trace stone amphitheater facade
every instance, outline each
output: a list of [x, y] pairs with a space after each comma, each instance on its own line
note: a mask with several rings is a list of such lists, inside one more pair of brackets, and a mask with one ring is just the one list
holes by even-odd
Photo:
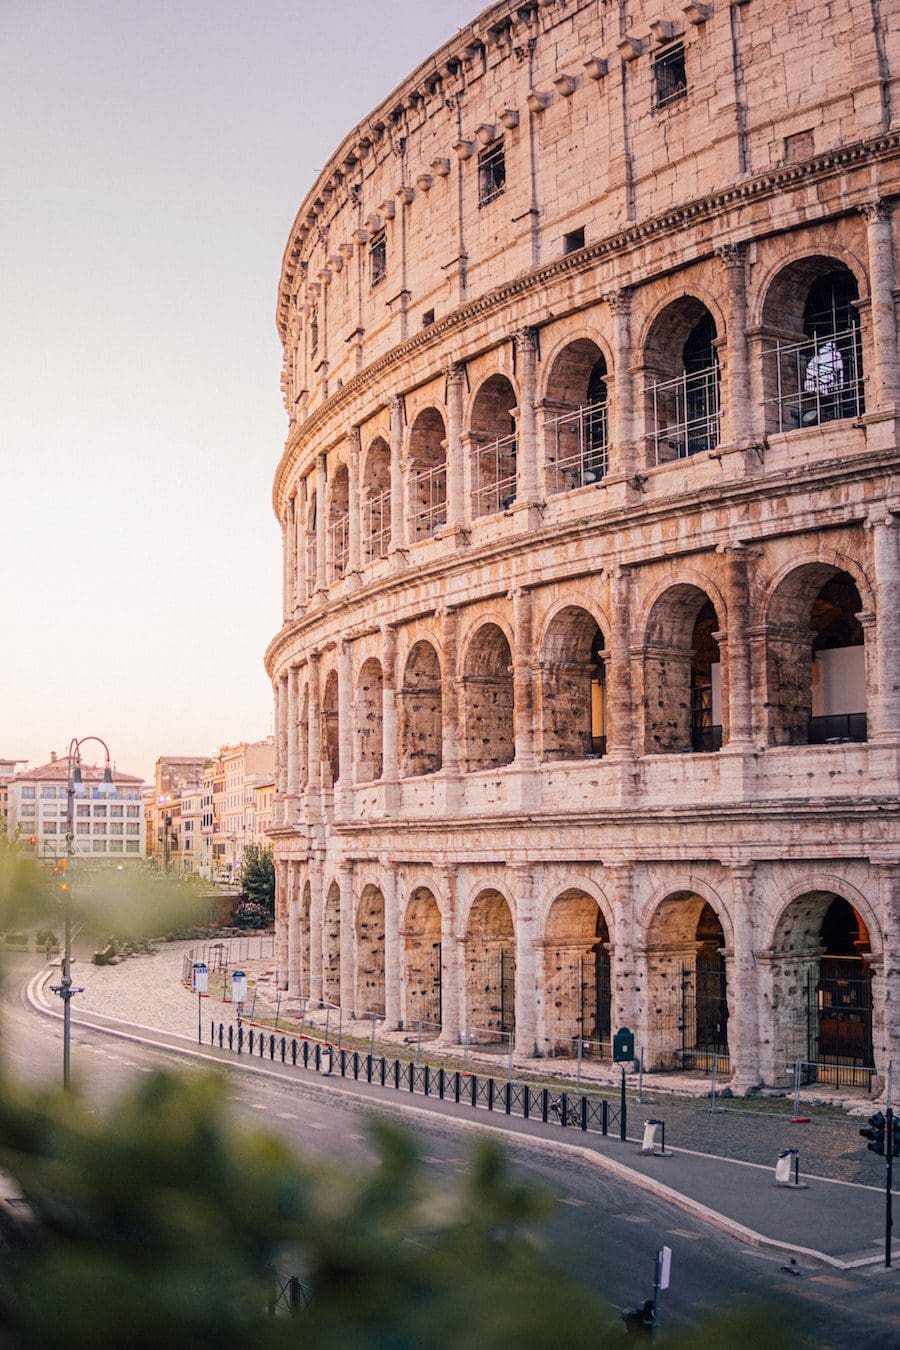
[[514, 1045], [516, 1055], [610, 1055], [611, 1034], [631, 1027], [648, 1069], [729, 1073], [736, 1092], [803, 1076], [880, 1090], [889, 1059], [900, 1067], [900, 859], [896, 840], [900, 702], [897, 280], [900, 107], [896, 0], [719, 0], [666, 7], [649, 0], [501, 0], [427, 59], [339, 145], [301, 205], [284, 254], [277, 308], [289, 429], [272, 496], [284, 540], [284, 623], [265, 654], [275, 693], [278, 758], [275, 827], [278, 975], [289, 996], [453, 1044]]

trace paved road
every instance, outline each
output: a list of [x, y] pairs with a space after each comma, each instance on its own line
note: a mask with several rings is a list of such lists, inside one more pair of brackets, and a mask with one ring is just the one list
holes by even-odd
[[[692, 1324], [749, 1299], [776, 1298], [780, 1318], [790, 1317], [799, 1346], [834, 1347], [852, 1339], [858, 1347], [893, 1348], [900, 1340], [900, 1275], [875, 1267], [840, 1274], [806, 1262], [799, 1280], [781, 1273], [782, 1257], [737, 1242], [654, 1197], [639, 1192], [564, 1151], [537, 1153], [529, 1142], [510, 1138], [504, 1145], [518, 1172], [547, 1185], [559, 1203], [543, 1233], [550, 1259], [575, 1273], [617, 1307], [636, 1302], [649, 1292], [653, 1251], [664, 1242], [673, 1248], [673, 1286], [663, 1303], [663, 1317], [670, 1323]], [[383, 1109], [345, 1097], [317, 1082], [283, 1082], [248, 1073], [245, 1065], [225, 1064], [234, 1114], [276, 1132], [307, 1155], [341, 1158], [364, 1169], [373, 1159], [365, 1127]], [[102, 1110], [130, 1082], [157, 1067], [179, 1067], [191, 1075], [205, 1071], [202, 1064], [169, 1051], [149, 1048], [76, 1025], [73, 1040], [73, 1064], [83, 1093]], [[9, 1070], [28, 1082], [45, 1083], [59, 1078], [61, 1059], [61, 1024], [37, 1015], [25, 1006], [21, 991], [29, 966], [20, 960], [4, 1000], [2, 1041]], [[445, 1184], [447, 1170], [463, 1168], [472, 1133], [450, 1117], [425, 1118], [417, 1114], [409, 1118], [435, 1186]], [[403, 1109], [402, 1097], [392, 1108]]]

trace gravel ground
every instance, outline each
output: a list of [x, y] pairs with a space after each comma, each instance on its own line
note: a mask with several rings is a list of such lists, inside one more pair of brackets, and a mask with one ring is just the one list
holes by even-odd
[[[709, 1098], [695, 1095], [709, 1086], [696, 1080], [683, 1085], [688, 1091], [657, 1091], [648, 1085], [639, 1104], [634, 1093], [629, 1091], [630, 1135], [637, 1133], [643, 1120], [652, 1115], [665, 1120], [668, 1144], [774, 1166], [778, 1152], [787, 1147], [799, 1148], [801, 1172], [883, 1187], [885, 1161], [868, 1151], [858, 1132], [864, 1121], [835, 1105], [803, 1107], [812, 1118], [809, 1124], [790, 1124], [794, 1104], [790, 1098], [758, 1099], [746, 1103], [733, 1099], [721, 1110], [711, 1114]], [[75, 1006], [194, 1039], [197, 1033], [197, 998], [181, 984], [183, 957], [196, 944], [185, 942], [161, 945], [156, 954], [132, 957], [115, 966], [97, 967], [80, 960], [73, 967], [75, 983], [84, 987]], [[257, 990], [256, 1014], [272, 1018], [276, 997], [272, 957], [240, 962]], [[232, 1005], [221, 1003], [221, 974], [213, 970], [210, 977], [211, 998], [203, 1003], [204, 1039], [212, 1019], [232, 1022]], [[432, 1047], [424, 1046], [421, 1054], [431, 1062], [460, 1067], [458, 1056], [438, 1056]], [[519, 1076], [535, 1077], [548, 1071], [546, 1060], [519, 1067]], [[583, 1083], [588, 1091], [618, 1100], [618, 1089]], [[505, 1060], [485, 1059], [498, 1077], [504, 1074]], [[296, 1011], [282, 1002], [281, 1013]], [[409, 1048], [401, 1043], [398, 1052], [410, 1054]], [[666, 1085], [677, 1086], [674, 1079], [667, 1076]], [[390, 1038], [396, 1046], [402, 1037]], [[361, 1026], [360, 1040], [367, 1038]]]

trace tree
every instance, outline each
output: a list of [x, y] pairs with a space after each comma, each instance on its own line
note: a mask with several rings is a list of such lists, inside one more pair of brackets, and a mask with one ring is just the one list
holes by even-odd
[[271, 849], [252, 844], [244, 847], [241, 877], [243, 888], [247, 901], [266, 907], [270, 915], [274, 915], [275, 897], [275, 868]]

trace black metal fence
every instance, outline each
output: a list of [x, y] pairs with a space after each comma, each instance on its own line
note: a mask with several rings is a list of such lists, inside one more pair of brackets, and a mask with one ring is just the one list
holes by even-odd
[[319, 1041], [293, 1037], [211, 1021], [210, 1044], [235, 1053], [347, 1078], [414, 1095], [436, 1098], [479, 1109], [598, 1134], [617, 1133], [622, 1141], [626, 1140], [627, 1108], [624, 1096], [617, 1103], [583, 1094], [551, 1091], [520, 1080], [504, 1079], [423, 1065], [337, 1047]]
[[272, 1283], [268, 1309], [270, 1316], [292, 1315], [306, 1310], [312, 1299], [312, 1290], [301, 1282], [298, 1277], [284, 1274], [272, 1268], [271, 1275]]

